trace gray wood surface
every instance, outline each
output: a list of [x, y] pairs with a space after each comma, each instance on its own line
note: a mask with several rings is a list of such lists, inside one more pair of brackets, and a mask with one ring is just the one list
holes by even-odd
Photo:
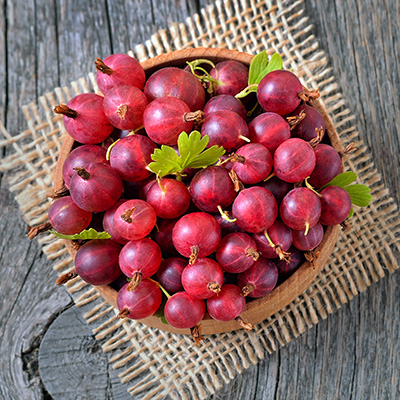
[[[30, 242], [25, 237], [26, 230], [15, 201], [7, 188], [7, 182], [0, 174], [0, 267], [0, 399], [125, 399], [130, 397], [109, 369], [107, 356], [99, 351], [98, 344], [81, 318], [81, 309], [70, 308], [71, 298], [64, 289], [52, 286], [56, 275], [35, 241]], [[126, 50], [148, 39], [152, 33], [174, 21], [181, 21], [211, 1], [179, 0], [90, 0], [84, 1], [0, 0], [0, 118], [11, 133], [25, 129], [21, 106], [56, 86], [66, 84], [93, 68], [93, 57]], [[400, 310], [398, 306], [400, 295], [400, 277], [397, 273], [382, 280], [287, 346], [245, 372], [224, 388], [213, 399], [390, 399], [400, 399]], [[314, 24], [313, 32], [330, 58], [331, 66], [351, 109], [357, 116], [357, 124], [362, 138], [368, 143], [376, 165], [396, 202], [400, 205], [400, 138], [400, 97], [398, 93], [400, 85], [400, 20], [398, 0], [305, 0], [306, 13]], [[95, 386], [83, 384], [82, 378], [90, 367], [99, 369]], [[67, 327], [74, 327], [75, 341], [64, 340]]]

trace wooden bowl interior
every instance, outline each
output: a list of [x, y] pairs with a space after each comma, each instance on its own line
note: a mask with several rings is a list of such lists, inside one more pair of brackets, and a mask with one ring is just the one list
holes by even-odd
[[[253, 324], [257, 324], [286, 307], [307, 289], [324, 265], [333, 250], [340, 231], [340, 226], [327, 227], [322, 243], [314, 251], [318, 256], [312, 265], [307, 261], [293, 274], [270, 293], [262, 298], [255, 299], [247, 303], [245, 311], [241, 315], [244, 320]], [[246, 65], [250, 65], [252, 55], [232, 50], [209, 48], [197, 48], [195, 49], [187, 49], [164, 54], [142, 62], [147, 76], [159, 69], [168, 66], [181, 67], [185, 66], [186, 62], [201, 58], [207, 58], [215, 63], [233, 59], [241, 62]], [[207, 313], [201, 324], [202, 334], [210, 334], [221, 333], [241, 329], [235, 321], [225, 322], [213, 320]], [[74, 146], [74, 140], [67, 135], [62, 147], [57, 164], [54, 185], [55, 190], [61, 189], [64, 183], [62, 175], [62, 168], [66, 158]], [[317, 109], [324, 117], [327, 133], [333, 147], [338, 151], [342, 150], [339, 138], [333, 125], [325, 110], [318, 101], [314, 101], [310, 104]], [[176, 333], [191, 334], [188, 329], [182, 330], [163, 323], [159, 318], [153, 316], [140, 321], [149, 326]], [[116, 308], [117, 291], [109, 286], [101, 285], [95, 287], [102, 297]], [[76, 252], [71, 241], [65, 241], [68, 251], [74, 259]]]

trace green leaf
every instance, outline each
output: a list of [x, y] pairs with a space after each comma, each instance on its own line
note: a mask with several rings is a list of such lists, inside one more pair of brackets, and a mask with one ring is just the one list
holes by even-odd
[[253, 57], [249, 69], [248, 85], [253, 85], [251, 84], [260, 83], [257, 80], [262, 70], [267, 66], [268, 62], [268, 56], [265, 50], [264, 50]]
[[357, 179], [357, 175], [356, 173], [351, 171], [347, 171], [342, 173], [338, 175], [329, 182], [322, 187], [319, 191], [320, 191], [326, 187], [331, 186], [339, 186], [343, 188], [344, 188], [349, 185]]
[[73, 240], [77, 240], [79, 239], [83, 240], [100, 239], [108, 239], [112, 236], [109, 233], [105, 231], [101, 232], [97, 232], [94, 228], [90, 228], [89, 230], [84, 230], [81, 232], [77, 234], [71, 235], [65, 235], [52, 230], [49, 231], [56, 236], [61, 239]]
[[277, 70], [281, 70], [283, 67], [283, 62], [281, 57], [278, 53], [274, 53], [271, 58], [268, 64], [261, 72], [255, 83], [259, 83], [264, 76], [273, 71]]
[[184, 132], [182, 132], [178, 139], [178, 146], [181, 162], [181, 166], [185, 169], [198, 154], [202, 152], [206, 148], [209, 141], [208, 135], [201, 137], [201, 133], [197, 131], [193, 131], [189, 136]]
[[362, 207], [368, 206], [370, 202], [372, 199], [372, 197], [370, 193], [370, 188], [365, 185], [359, 184], [355, 184], [353, 185], [347, 186], [344, 188], [348, 193], [350, 196], [352, 204]]
[[354, 210], [352, 206], [349, 213], [350, 214], [346, 217], [349, 218], [351, 218], [354, 214]]
[[221, 156], [225, 154], [225, 149], [222, 147], [215, 145], [207, 149], [200, 154], [189, 163], [185, 168], [187, 167], [194, 168], [203, 168], [213, 164], [218, 161]]
[[155, 173], [161, 178], [167, 175], [172, 174], [179, 175], [186, 167], [197, 168], [202, 168], [214, 164], [225, 152], [224, 147], [213, 146], [207, 150], [206, 148], [209, 142], [208, 134], [202, 137], [200, 132], [194, 130], [189, 136], [185, 131], [179, 135], [178, 144], [179, 156], [172, 147], [163, 145], [160, 149], [156, 149], [151, 157], [154, 162], [150, 163], [148, 167], [151, 171]]
[[165, 295], [163, 293], [162, 297], [162, 301], [160, 306], [157, 311], [156, 311], [154, 315], [159, 318], [160, 318], [161, 322], [168, 325], [168, 323], [165, 317], [164, 310], [167, 299]]
[[148, 168], [157, 175], [161, 177], [174, 173], [180, 170], [181, 168], [180, 158], [176, 152], [173, 148], [168, 146], [162, 145], [160, 149], [155, 149], [154, 153], [150, 156], [154, 162], [153, 162], [148, 165]]

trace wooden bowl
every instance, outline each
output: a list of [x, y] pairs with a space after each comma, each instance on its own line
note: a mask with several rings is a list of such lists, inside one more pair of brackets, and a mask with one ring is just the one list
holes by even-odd
[[[312, 264], [306, 262], [291, 276], [263, 298], [255, 299], [247, 304], [245, 310], [241, 315], [246, 322], [257, 324], [287, 306], [307, 289], [324, 265], [333, 250], [339, 234], [340, 226], [327, 227], [322, 242], [314, 252], [319, 255]], [[160, 68], [171, 66], [182, 67], [186, 65], [186, 61], [190, 61], [201, 58], [207, 58], [215, 63], [228, 60], [237, 60], [249, 66], [253, 56], [248, 54], [226, 49], [204, 48], [182, 50], [160, 55], [145, 61], [142, 64], [147, 77]], [[241, 329], [235, 321], [225, 322], [215, 321], [207, 313], [201, 324], [203, 334], [213, 334], [232, 331], [237, 329]], [[60, 153], [56, 169], [54, 189], [58, 190], [63, 187], [62, 168], [66, 158], [74, 146], [74, 141], [71, 137], [67, 137], [64, 142]], [[310, 103], [324, 116], [327, 133], [334, 148], [338, 151], [342, 150], [338, 136], [330, 119], [318, 101]], [[190, 334], [189, 329], [182, 330], [163, 323], [158, 317], [152, 316], [140, 321], [149, 326], [176, 333]], [[116, 308], [117, 291], [110, 286], [94, 286], [102, 297]], [[65, 241], [66, 246], [73, 259], [76, 253], [71, 241]]]

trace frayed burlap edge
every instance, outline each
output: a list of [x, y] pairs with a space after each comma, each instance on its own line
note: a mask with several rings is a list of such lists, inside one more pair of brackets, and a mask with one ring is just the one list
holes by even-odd
[[[354, 117], [347, 108], [328, 66], [328, 60], [311, 33], [311, 27], [302, 9], [302, 2], [241, 1], [227, 0], [218, 2], [182, 23], [172, 25], [169, 30], [161, 30], [143, 45], [137, 46], [132, 55], [141, 60], [172, 50], [190, 47], [222, 47], [253, 53], [266, 49], [270, 53], [279, 52], [284, 58], [286, 68], [292, 68], [302, 79], [306, 86], [320, 88], [322, 102], [332, 119], [344, 145], [353, 141], [358, 149], [347, 162], [347, 168], [356, 171], [362, 182], [371, 187], [374, 200], [367, 209], [358, 209], [352, 220], [353, 230], [342, 233], [330, 260], [310, 287], [291, 304], [256, 327], [254, 332], [241, 331], [209, 336], [201, 348], [194, 347], [191, 338], [150, 328], [136, 322], [116, 321], [116, 311], [98, 295], [95, 289], [77, 278], [66, 285], [78, 305], [86, 311], [84, 315], [105, 350], [110, 352], [114, 368], [120, 368], [121, 381], [130, 383], [129, 393], [144, 399], [161, 399], [167, 396], [174, 399], [204, 399], [219, 389], [248, 367], [297, 337], [376, 281], [398, 268], [395, 255], [400, 253], [400, 221], [395, 203], [382, 183], [366, 148], [353, 125]], [[12, 136], [1, 125], [0, 147], [7, 146], [15, 150], [0, 162], [0, 170], [6, 172], [6, 176], [27, 223], [33, 225], [44, 222], [51, 202], [46, 196], [51, 190], [57, 156], [63, 140], [64, 130], [61, 118], [51, 111], [54, 106], [81, 92], [96, 91], [97, 87], [93, 73], [67, 87], [57, 89], [40, 97], [38, 104], [32, 103], [23, 107], [28, 129]], [[54, 268], [61, 273], [73, 267], [62, 241], [45, 234], [39, 240], [47, 257], [54, 260]]]

